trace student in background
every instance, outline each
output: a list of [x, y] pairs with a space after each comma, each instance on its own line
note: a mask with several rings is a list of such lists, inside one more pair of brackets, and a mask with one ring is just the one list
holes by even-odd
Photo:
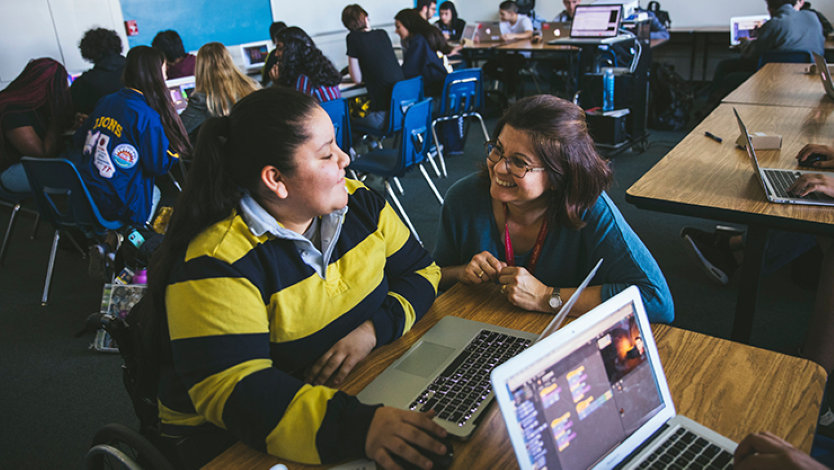
[[93, 68], [85, 72], [72, 83], [71, 90], [73, 105], [76, 111], [85, 115], [91, 112], [100, 98], [117, 91], [123, 87], [122, 76], [125, 63], [125, 57], [121, 55], [122, 49], [122, 41], [115, 31], [102, 28], [96, 28], [87, 31], [79, 43], [79, 49], [83, 58], [94, 64]]
[[26, 175], [19, 161], [22, 156], [47, 157], [56, 156], [60, 151], [60, 135], [72, 125], [72, 111], [71, 96], [67, 81], [67, 73], [63, 65], [50, 58], [41, 58], [29, 62], [19, 76], [14, 79], [4, 90], [0, 91], [0, 183], [7, 191], [25, 193], [31, 190]]
[[459, 41], [466, 24], [464, 20], [459, 18], [454, 4], [451, 0], [447, 0], [439, 7], [439, 19], [435, 24], [447, 40]]
[[506, 0], [499, 5], [500, 28], [502, 40], [507, 41], [514, 41], [532, 38], [533, 28], [531, 19], [526, 15], [518, 13], [518, 6], [513, 0]]
[[341, 94], [338, 86], [341, 80], [341, 75], [332, 64], [315, 45], [313, 41], [300, 27], [288, 27], [277, 34], [276, 53], [279, 59], [278, 66], [278, 75], [276, 83], [282, 86], [294, 88], [323, 102], [340, 98]]
[[195, 89], [188, 99], [188, 104], [184, 111], [179, 115], [187, 134], [196, 136], [196, 132], [201, 124], [209, 117], [224, 116], [229, 114], [233, 105], [243, 97], [260, 88], [256, 82], [242, 73], [234, 63], [227, 49], [223, 44], [216, 42], [210, 42], [200, 48], [197, 55], [195, 71]]
[[179, 34], [173, 30], [166, 30], [158, 33], [154, 38], [152, 42], [152, 47], [164, 53], [167, 70], [166, 79], [172, 79], [194, 75], [196, 57], [192, 54], [186, 52]]
[[553, 22], [572, 22], [575, 12], [576, 6], [580, 4], [582, 0], [562, 0], [565, 9], [561, 12], [555, 17], [554, 16]]
[[395, 14], [395, 31], [400, 36], [403, 49], [403, 60], [402, 69], [406, 79], [422, 75], [426, 95], [436, 97], [440, 95], [446, 75], [452, 70], [444, 57], [454, 49], [447, 42], [439, 30], [430, 24], [415, 9], [404, 9]]
[[127, 55], [124, 76], [125, 88], [101, 99], [91, 114], [74, 136], [74, 146], [70, 156], [76, 161], [77, 167], [101, 213], [107, 219], [118, 220], [141, 227], [150, 220], [160, 197], [160, 191], [155, 185], [156, 177], [166, 174], [176, 159], [190, 153], [190, 144], [181, 122], [171, 102], [164, 78], [165, 60], [161, 52], [151, 47], [138, 46], [131, 49]]
[[[277, 78], [278, 74], [278, 58], [276, 54], [277, 49], [273, 48], [274, 49], [268, 53], [262, 73], [261, 84], [267, 86], [276, 80], [271, 77]], [[282, 21], [281, 21], [271, 23], [269, 30], [270, 37], [274, 45], [277, 45], [277, 34], [288, 26]]]
[[435, 15], [436, 11], [436, 0], [417, 0], [415, 9], [419, 14], [422, 18], [428, 21]]
[[[525, 55], [520, 53], [501, 54], [495, 58], [491, 59], [484, 64], [483, 71], [487, 76], [505, 83], [507, 98], [517, 94], [519, 79], [518, 71], [525, 66]], [[518, 6], [512, 0], [506, 0], [499, 5], [500, 27], [502, 41], [512, 41], [532, 38], [533, 28], [530, 18], [518, 13]]]
[[228, 117], [210, 119], [199, 139], [188, 181], [174, 209], [170, 227], [151, 267], [149, 294], [156, 307], [141, 323], [165, 343], [153, 348], [162, 352], [158, 399], [163, 433], [173, 436], [223, 435], [279, 457], [308, 464], [334, 463], [366, 456], [385, 468], [394, 468], [394, 455], [427, 469], [431, 462], [416, 449], [443, 454], [445, 447], [433, 437], [447, 435], [430, 414], [362, 403], [338, 389], [351, 369], [374, 348], [398, 339], [424, 315], [435, 298], [440, 271], [385, 200], [356, 181], [344, 178], [350, 158], [338, 147], [330, 118], [313, 99], [288, 88], [269, 88], [242, 98]]
[[811, 8], [811, 3], [804, 0], [797, 0], [794, 6], [796, 10], [801, 11], [808, 11], [816, 14], [822, 26], [823, 30], [823, 35], [826, 39], [833, 31], [834, 33], [834, 28], [830, 22], [822, 13], [817, 10]]
[[370, 112], [364, 117], [351, 119], [353, 123], [367, 127], [380, 129], [385, 126], [393, 85], [405, 78], [395, 55], [391, 41], [386, 31], [381, 29], [371, 30], [368, 13], [356, 3], [344, 7], [342, 14], [342, 23], [350, 32], [346, 37], [349, 73], [355, 83], [365, 83], [370, 100]]

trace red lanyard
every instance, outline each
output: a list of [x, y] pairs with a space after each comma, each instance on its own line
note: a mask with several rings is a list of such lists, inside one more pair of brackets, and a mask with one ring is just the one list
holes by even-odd
[[[534, 246], [531, 253], [527, 268], [532, 273], [534, 273], [543, 245], [548, 229], [548, 225], [547, 216], [545, 215]], [[508, 266], [515, 266], [514, 252], [509, 232], [508, 220], [509, 218], [509, 212], [508, 205], [504, 203], [505, 213], [505, 228], [504, 239], [506, 259]]]

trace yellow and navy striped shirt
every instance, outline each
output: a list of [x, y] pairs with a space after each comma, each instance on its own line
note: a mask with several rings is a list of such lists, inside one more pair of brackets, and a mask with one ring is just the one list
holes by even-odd
[[359, 403], [356, 398], [330, 388], [306, 384], [297, 377], [335, 343], [368, 319], [374, 323], [378, 345], [390, 342], [405, 333], [428, 310], [435, 297], [441, 272], [386, 202], [358, 182], [347, 180], [348, 208], [323, 276], [303, 260], [294, 241], [265, 233], [256, 236], [238, 211], [206, 229], [191, 241], [181, 263], [171, 273], [165, 301], [174, 368], [163, 368], [159, 391], [159, 408], [165, 434], [182, 436], [201, 428], [221, 427], [256, 449], [302, 463], [331, 462], [363, 455], [365, 439], [375, 407]]

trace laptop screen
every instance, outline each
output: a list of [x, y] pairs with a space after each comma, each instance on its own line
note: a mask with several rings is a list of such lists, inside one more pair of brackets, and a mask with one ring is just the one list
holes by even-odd
[[195, 76], [188, 76], [180, 78], [166, 81], [172, 103], [177, 113], [181, 113], [187, 106], [189, 97], [195, 88]]
[[560, 349], [547, 354], [506, 380], [506, 385], [516, 412], [516, 422], [507, 424], [520, 426], [530, 463], [522, 463], [522, 468], [546, 469], [582, 469], [592, 467], [654, 416], [663, 408], [663, 401], [644, 338], [652, 333], [642, 331], [637, 320], [634, 302], [630, 301], [584, 332], [567, 353]]
[[576, 8], [571, 28], [571, 37], [578, 38], [614, 37], [617, 36], [622, 17], [622, 5], [595, 5], [578, 5]]
[[734, 17], [730, 19], [730, 45], [739, 45], [742, 38], [750, 40], [756, 39], [760, 27], [770, 18], [769, 15], [755, 15], [751, 16]]
[[254, 66], [261, 65], [265, 63], [268, 55], [268, 46], [264, 44], [243, 47], [243, 53], [247, 62], [249, 66]]

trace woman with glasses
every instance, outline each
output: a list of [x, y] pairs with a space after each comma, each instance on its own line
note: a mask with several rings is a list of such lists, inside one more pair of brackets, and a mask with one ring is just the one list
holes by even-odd
[[512, 304], [530, 311], [556, 312], [600, 258], [604, 259], [602, 266], [573, 309], [573, 313], [583, 313], [632, 284], [639, 287], [650, 321], [672, 322], [674, 316], [672, 299], [665, 279], [653, 257], [629, 226], [604, 190], [611, 182], [611, 170], [596, 151], [587, 129], [584, 112], [572, 103], [549, 95], [537, 95], [520, 100], [507, 111], [495, 128], [496, 139], [486, 144], [486, 170], [466, 177], [449, 189], [443, 209], [435, 259], [442, 269], [441, 287], [447, 287], [458, 281], [468, 284], [496, 283]]

